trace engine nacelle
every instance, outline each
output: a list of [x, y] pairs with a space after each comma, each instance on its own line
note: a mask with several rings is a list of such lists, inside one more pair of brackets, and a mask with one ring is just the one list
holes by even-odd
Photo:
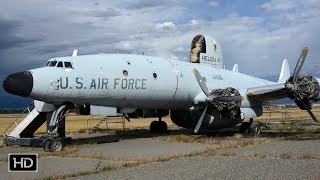
[[[241, 101], [228, 101], [230, 102], [222, 101], [212, 101], [210, 104], [208, 114], [211, 114], [211, 112], [215, 112], [215, 111], [219, 112], [221, 117], [235, 119], [240, 117], [240, 113]], [[240, 93], [235, 88], [229, 87], [228, 88], [222, 89], [216, 89], [211, 91], [210, 94], [210, 95], [213, 99], [221, 97], [225, 97], [240, 96]]]
[[312, 105], [315, 101], [319, 100], [320, 95], [320, 91], [319, 80], [309, 75], [302, 75], [297, 77], [296, 81], [293, 85], [289, 83], [293, 80], [289, 79], [287, 82], [286, 86], [289, 87], [287, 91], [288, 95], [289, 98], [295, 100], [296, 103], [300, 109], [305, 110], [307, 109], [302, 105], [300, 101], [303, 101], [311, 110]]
[[[208, 114], [207, 113], [203, 121], [202, 128], [210, 130], [220, 129], [225, 128], [229, 128], [234, 126], [242, 122], [242, 120], [239, 116], [239, 118], [223, 118], [219, 112], [215, 111]], [[191, 129], [195, 128], [196, 125], [202, 113], [202, 111], [194, 110], [172, 110], [171, 113], [171, 119], [173, 123], [180, 127]]]

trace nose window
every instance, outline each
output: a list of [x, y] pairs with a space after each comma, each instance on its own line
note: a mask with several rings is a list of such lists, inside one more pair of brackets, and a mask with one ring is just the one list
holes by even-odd
[[57, 67], [59, 67], [63, 68], [63, 63], [60, 61], [59, 60]]
[[58, 61], [52, 61], [49, 66], [53, 66], [52, 67], [56, 66], [57, 62]]
[[49, 66], [49, 65], [51, 62], [52, 61], [48, 61], [45, 65], [45, 66]]

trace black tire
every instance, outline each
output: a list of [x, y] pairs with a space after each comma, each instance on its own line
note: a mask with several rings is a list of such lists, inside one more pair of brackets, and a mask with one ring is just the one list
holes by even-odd
[[159, 126], [159, 129], [161, 133], [165, 133], [168, 132], [167, 125], [167, 123], [163, 121], [160, 121], [159, 124], [160, 128]]
[[254, 121], [251, 125], [250, 130], [249, 128], [250, 135], [255, 136], [259, 136], [261, 132], [261, 127], [259, 123], [255, 122]]
[[150, 133], [158, 133], [159, 132], [160, 124], [158, 121], [153, 121], [150, 125]]
[[250, 127], [250, 123], [248, 122], [243, 122], [240, 127], [240, 133], [247, 133]]
[[46, 152], [50, 152], [50, 149], [52, 141], [49, 139], [48, 139], [44, 142], [44, 146], [43, 147]]
[[53, 152], [59, 152], [63, 150], [64, 146], [63, 141], [60, 139], [56, 139], [52, 141], [50, 147], [50, 151]]

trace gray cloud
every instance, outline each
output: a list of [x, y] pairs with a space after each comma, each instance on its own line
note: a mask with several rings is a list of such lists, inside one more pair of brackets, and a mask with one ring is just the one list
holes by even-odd
[[[3, 3], [0, 13], [0, 17], [10, 17], [17, 21], [1, 23], [8, 28], [0, 28], [7, 38], [0, 40], [0, 58], [4, 61], [3, 68], [12, 69], [22, 67], [26, 64], [41, 65], [46, 58], [70, 55], [73, 49], [79, 49], [79, 54], [104, 53], [145, 53], [150, 55], [168, 57], [181, 60], [188, 60], [189, 56], [190, 41], [196, 34], [203, 33], [211, 35], [218, 39], [223, 48], [224, 57], [227, 67], [231, 67], [234, 63], [238, 63], [242, 72], [257, 75], [274, 74], [278, 73], [283, 59], [288, 58], [293, 67], [302, 47], [306, 45], [310, 46], [309, 58], [314, 59], [319, 56], [318, 43], [319, 36], [317, 30], [320, 26], [319, 21], [319, 6], [314, 0], [308, 0], [303, 3], [292, 1], [293, 10], [282, 5], [274, 8], [281, 9], [277, 14], [266, 10], [264, 16], [243, 16], [236, 13], [225, 15], [218, 18], [210, 15], [211, 8], [218, 8], [224, 2], [219, 1], [219, 6], [215, 7], [208, 6], [208, 0], [203, 3], [210, 9], [201, 9], [208, 12], [206, 18], [199, 19], [193, 7], [199, 4], [198, 2], [173, 0], [153, 1], [142, 0], [121, 2], [113, 1], [80, 2], [76, 1], [34, 1], [32, 4], [20, 1], [17, 7], [14, 1]], [[254, 8], [270, 7], [275, 1], [264, 3]], [[306, 67], [313, 64], [307, 62]], [[48, 8], [53, 6], [57, 8]]]
[[36, 38], [32, 38], [24, 37], [18, 34], [16, 34], [16, 30], [22, 26], [22, 23], [18, 21], [5, 19], [4, 18], [0, 18], [0, 35], [1, 33], [0, 40], [0, 51], [3, 50], [9, 49], [14, 47], [18, 47], [28, 44], [26, 43], [31, 43], [40, 42], [41, 40], [42, 39]]
[[[320, 3], [316, 0], [307, 0], [303, 1], [293, 0], [288, 4], [284, 1], [271, 0], [250, 8], [256, 8], [261, 14], [247, 16], [235, 9], [226, 11], [233, 13], [216, 16], [212, 15], [212, 11], [218, 10], [224, 12], [219, 7], [225, 7], [224, 1], [194, 1], [168, 0], [152, 1], [146, 0], [106, 1], [98, 0], [94, 2], [73, 0], [63, 1], [36, 0], [24, 1], [13, 0], [0, 3], [0, 59], [1, 63], [0, 70], [0, 79], [11, 73], [38, 67], [43, 65], [48, 58], [71, 55], [73, 49], [79, 49], [79, 55], [97, 53], [131, 53], [152, 55], [187, 61], [189, 60], [190, 42], [195, 35], [202, 33], [215, 37], [220, 43], [223, 49], [224, 61], [229, 69], [237, 62], [240, 67], [240, 72], [261, 77], [278, 77], [283, 58], [288, 58], [292, 71], [303, 46], [308, 45], [310, 49], [305, 65], [301, 72], [320, 76], [319, 67], [320, 48], [319, 43], [320, 35], [317, 31], [320, 27]], [[0, 97], [2, 92], [0, 87]]]
[[97, 11], [93, 11], [93, 15], [96, 17], [100, 17], [107, 18], [111, 17], [118, 16], [120, 15], [120, 11], [118, 11], [112, 8], [108, 8], [106, 9]]
[[179, 1], [177, 0], [159, 0], [155, 1], [145, 0], [140, 0], [132, 1], [130, 0], [125, 3], [126, 5], [127, 3], [127, 8], [132, 9], [138, 9], [149, 8], [161, 6], [168, 5], [173, 5]]

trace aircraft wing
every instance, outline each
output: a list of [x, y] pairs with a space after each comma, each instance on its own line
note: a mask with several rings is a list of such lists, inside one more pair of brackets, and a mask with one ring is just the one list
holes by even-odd
[[276, 100], [284, 98], [288, 97], [287, 96], [285, 85], [284, 83], [280, 83], [271, 85], [256, 87], [247, 89], [247, 94], [248, 98], [257, 100], [258, 101], [269, 101]]

